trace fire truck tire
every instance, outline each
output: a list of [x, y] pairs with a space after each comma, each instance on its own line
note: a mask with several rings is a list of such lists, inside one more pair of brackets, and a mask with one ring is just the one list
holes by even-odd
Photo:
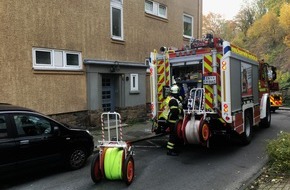
[[96, 183], [100, 182], [101, 181], [103, 176], [102, 175], [100, 160], [100, 155], [97, 153], [93, 159], [91, 165], [91, 179]]
[[266, 117], [262, 119], [261, 118], [260, 126], [264, 128], [268, 128], [270, 127], [271, 119], [271, 113], [270, 102], [268, 98], [267, 102], [266, 111]]
[[245, 115], [245, 125], [244, 123], [245, 127], [244, 132], [242, 133], [240, 137], [242, 145], [246, 145], [250, 144], [250, 143], [252, 139], [253, 134], [252, 133], [252, 126], [253, 128], [252, 118], [250, 112], [246, 112]]
[[271, 108], [270, 110], [271, 110], [274, 114], [277, 108]]
[[134, 160], [132, 156], [133, 155], [128, 155], [126, 159], [125, 161], [124, 159], [124, 162], [122, 170], [123, 179], [127, 185], [130, 185], [132, 182], [134, 178], [135, 173], [134, 168], [135, 167], [134, 164]]

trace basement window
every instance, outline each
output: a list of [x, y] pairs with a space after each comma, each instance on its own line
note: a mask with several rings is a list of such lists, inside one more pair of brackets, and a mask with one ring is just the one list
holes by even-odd
[[82, 70], [82, 61], [81, 52], [52, 49], [40, 48], [33, 48], [32, 50], [33, 64], [33, 69], [38, 70], [62, 70], [77, 71]]

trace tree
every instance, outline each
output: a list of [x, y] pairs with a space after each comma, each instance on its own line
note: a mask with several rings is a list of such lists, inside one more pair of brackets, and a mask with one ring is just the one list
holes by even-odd
[[278, 16], [280, 15], [280, 10], [283, 4], [286, 3], [290, 3], [290, 0], [265, 0], [265, 6], [269, 9], [267, 10], [272, 11]]
[[219, 37], [221, 36], [221, 26], [225, 21], [225, 20], [220, 14], [216, 14], [211, 12], [210, 13], [204, 16], [203, 17], [203, 27], [202, 31], [204, 36], [206, 33], [212, 33], [214, 36]]
[[254, 51], [258, 52], [260, 55], [266, 53], [270, 51], [277, 46], [283, 41], [284, 31], [280, 25], [279, 24], [279, 20], [277, 16], [272, 12], [269, 12], [255, 22], [252, 27], [250, 27], [247, 33], [249, 40], [248, 42], [250, 47], [252, 47]]
[[237, 36], [239, 32], [238, 28], [237, 27], [237, 23], [235, 21], [229, 20], [227, 20], [223, 23], [222, 23], [220, 31], [221, 31], [221, 35], [220, 33], [221, 38], [227, 40], [227, 41], [231, 41], [235, 39]]
[[255, 20], [259, 19], [264, 15], [267, 13], [267, 7], [265, 5], [266, 0], [257, 0], [253, 2], [253, 6], [255, 11]]
[[290, 73], [288, 72], [284, 72], [283, 74], [283, 72], [278, 70], [277, 75], [277, 81], [279, 81], [279, 85], [280, 89], [286, 88], [290, 88]]
[[232, 20], [225, 20], [220, 14], [210, 13], [209, 14], [204, 16], [203, 19], [203, 35], [205, 35], [207, 33], [211, 33], [216, 37], [217, 37], [230, 41], [236, 36], [238, 31], [237, 28], [237, 23]]
[[239, 11], [235, 18], [236, 21], [239, 29], [243, 32], [245, 36], [247, 36], [247, 32], [250, 27], [254, 22], [255, 15], [255, 11], [252, 6], [251, 8], [250, 5], [247, 5]]
[[286, 35], [284, 39], [284, 43], [289, 47], [290, 47], [290, 13], [289, 15], [290, 8], [290, 4], [286, 3], [284, 3], [281, 8], [280, 13], [279, 22], [281, 26], [285, 31]]

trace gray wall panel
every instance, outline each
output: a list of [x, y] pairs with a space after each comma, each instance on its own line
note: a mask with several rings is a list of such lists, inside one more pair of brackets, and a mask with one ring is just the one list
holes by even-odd
[[236, 111], [241, 109], [242, 101], [241, 94], [241, 61], [238, 60], [234, 58], [230, 58], [230, 63], [231, 63], [230, 67], [231, 73], [230, 75], [231, 79], [231, 97], [232, 107], [232, 111]]

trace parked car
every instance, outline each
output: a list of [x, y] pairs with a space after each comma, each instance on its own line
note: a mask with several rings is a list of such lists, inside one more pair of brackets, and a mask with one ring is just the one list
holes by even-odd
[[93, 136], [86, 130], [73, 128], [66, 124], [61, 123], [47, 116], [33, 110], [8, 104], [0, 104], [0, 176], [7, 172], [23, 170], [25, 168], [49, 165], [56, 163], [62, 164], [73, 170], [81, 168], [85, 163], [88, 157], [93, 153], [94, 145]]

